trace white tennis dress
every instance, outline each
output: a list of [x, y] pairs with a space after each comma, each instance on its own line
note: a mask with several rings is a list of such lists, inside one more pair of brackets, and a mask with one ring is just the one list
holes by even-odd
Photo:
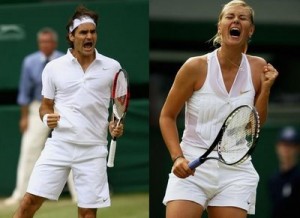
[[[226, 117], [237, 107], [245, 104], [250, 105], [254, 104], [255, 91], [252, 80], [251, 69], [245, 54], [242, 55], [242, 60], [234, 82], [229, 92], [226, 89], [217, 55], [217, 49], [207, 55], [207, 74], [206, 79], [202, 87], [198, 90], [194, 92], [190, 99], [186, 102], [185, 111], [185, 127], [181, 143], [181, 147], [185, 158], [191, 161], [203, 154], [212, 143], [216, 137]], [[256, 189], [258, 183], [259, 177], [249, 158], [248, 160], [241, 164], [234, 166], [228, 166], [215, 160], [209, 160], [196, 169], [195, 176], [191, 176], [185, 179], [177, 178], [172, 172], [169, 176], [169, 180], [164, 201], [165, 205], [168, 201], [175, 200], [184, 199], [196, 202], [205, 208], [208, 206], [232, 206], [244, 209], [250, 214], [254, 214], [255, 208]], [[211, 155], [218, 156], [215, 150]]]

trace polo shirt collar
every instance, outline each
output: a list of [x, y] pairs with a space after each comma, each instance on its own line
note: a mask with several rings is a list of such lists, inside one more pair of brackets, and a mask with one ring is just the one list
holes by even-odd
[[[95, 59], [100, 61], [104, 60], [104, 56], [99, 53], [98, 52], [96, 48], [95, 50], [95, 55], [96, 53]], [[72, 55], [71, 50], [71, 49], [70, 47], [67, 51], [67, 56], [70, 60], [74, 61], [72, 60], [76, 60], [76, 58]]]

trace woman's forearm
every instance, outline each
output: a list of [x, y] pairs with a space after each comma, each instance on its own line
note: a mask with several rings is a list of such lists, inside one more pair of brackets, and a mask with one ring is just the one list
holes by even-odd
[[165, 143], [169, 151], [170, 155], [173, 161], [177, 156], [183, 155], [180, 145], [179, 140], [178, 130], [177, 128], [176, 119], [174, 119], [170, 117], [162, 115], [159, 120], [161, 132]]

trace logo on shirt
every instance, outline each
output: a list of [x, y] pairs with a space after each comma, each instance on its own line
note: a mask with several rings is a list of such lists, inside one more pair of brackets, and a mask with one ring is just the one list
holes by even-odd
[[240, 93], [240, 95], [244, 94], [251, 91], [252, 90], [243, 90], [245, 91], [241, 90]]
[[108, 199], [109, 198], [105, 198], [101, 201], [103, 201], [104, 204]]

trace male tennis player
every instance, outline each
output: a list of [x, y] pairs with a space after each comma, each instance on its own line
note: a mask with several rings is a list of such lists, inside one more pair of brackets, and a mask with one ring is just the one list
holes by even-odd
[[40, 109], [40, 117], [46, 125], [53, 129], [52, 137], [47, 140], [43, 151], [35, 166], [30, 179], [27, 192], [13, 218], [32, 217], [46, 199], [57, 200], [66, 182], [69, 173], [72, 168], [75, 186], [78, 196], [78, 217], [96, 218], [97, 208], [110, 206], [110, 200], [106, 168], [107, 144], [107, 130], [109, 125], [111, 135], [117, 137], [123, 134], [123, 125], [115, 126], [113, 122], [108, 123], [108, 111], [112, 82], [115, 75], [121, 67], [117, 61], [99, 54], [95, 48], [97, 39], [97, 33], [96, 29], [98, 17], [96, 13], [80, 5], [67, 25], [67, 38], [71, 47], [65, 55], [47, 64], [43, 72], [42, 79], [43, 84], [42, 93], [43, 97]]
[[[262, 124], [266, 121], [268, 102], [271, 88], [278, 74], [274, 67], [261, 58], [245, 54], [248, 42], [254, 32], [254, 10], [242, 0], [232, 0], [224, 6], [219, 17], [217, 33], [214, 42], [219, 48], [208, 54], [191, 58], [182, 66], [177, 75], [161, 112], [160, 125], [163, 137], [174, 163], [169, 179], [164, 202], [167, 206], [166, 218], [199, 218], [206, 208], [210, 218], [225, 218], [229, 217], [240, 218], [247, 218], [247, 213], [254, 214], [255, 208], [256, 190], [259, 178], [257, 173], [249, 159], [239, 165], [229, 166], [217, 161], [207, 161], [194, 171], [189, 168], [188, 163], [202, 155], [210, 146], [218, 133], [224, 121], [231, 111], [244, 104], [255, 106], [260, 116]], [[176, 120], [179, 113], [185, 104], [185, 128], [181, 142], [179, 142]], [[210, 155], [217, 156], [216, 150]]]

